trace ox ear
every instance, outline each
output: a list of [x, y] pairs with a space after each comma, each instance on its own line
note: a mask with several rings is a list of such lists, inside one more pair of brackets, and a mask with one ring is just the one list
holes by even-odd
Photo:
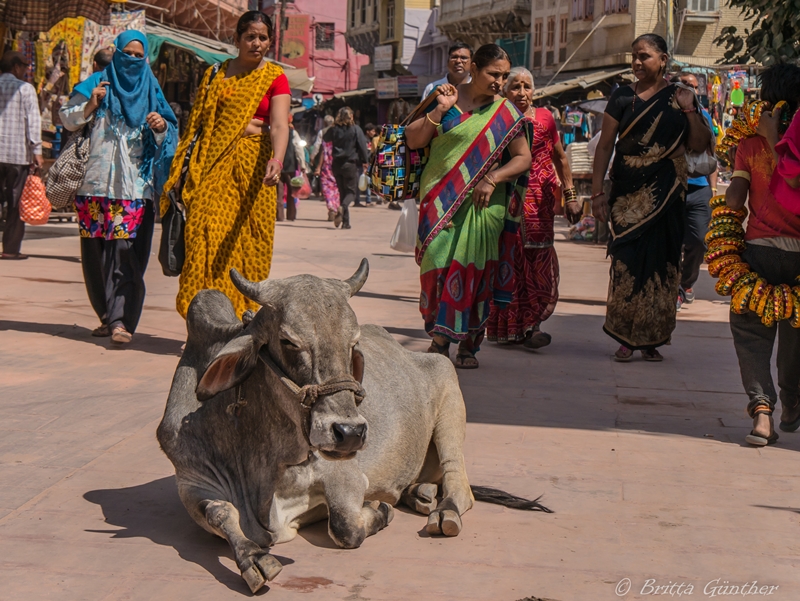
[[365, 366], [364, 356], [357, 344], [353, 349], [352, 354], [352, 374], [354, 379], [360, 383], [363, 383], [363, 379]]
[[350, 297], [354, 296], [362, 288], [366, 281], [369, 273], [369, 266], [367, 258], [363, 258], [357, 271], [349, 278], [345, 282], [350, 287]]
[[258, 358], [258, 350], [254, 339], [249, 333], [238, 336], [224, 346], [206, 369], [196, 388], [196, 395], [201, 402], [208, 400], [217, 394], [240, 384], [247, 379], [257, 364]]

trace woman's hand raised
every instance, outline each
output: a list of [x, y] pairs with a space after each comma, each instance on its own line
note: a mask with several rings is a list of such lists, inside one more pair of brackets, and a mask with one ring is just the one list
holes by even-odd
[[692, 110], [695, 106], [694, 102], [695, 98], [695, 94], [690, 90], [685, 88], [679, 87], [676, 92], [676, 98], [677, 102], [682, 110], [687, 111]]
[[437, 89], [438, 95], [436, 99], [438, 106], [437, 108], [441, 109], [442, 114], [446, 114], [456, 103], [458, 99], [458, 93], [456, 87], [450, 84], [442, 84]]
[[151, 129], [156, 133], [161, 133], [166, 130], [167, 124], [165, 120], [156, 112], [150, 112], [146, 117], [146, 122]]

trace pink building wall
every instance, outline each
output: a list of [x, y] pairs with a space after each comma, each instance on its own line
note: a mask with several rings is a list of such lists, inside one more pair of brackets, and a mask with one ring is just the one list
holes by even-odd
[[[318, 93], [327, 98], [336, 93], [357, 89], [360, 67], [369, 63], [369, 56], [357, 54], [348, 45], [343, 34], [346, 30], [347, 0], [297, 0], [286, 4], [285, 14], [289, 23], [281, 49], [282, 56], [276, 58], [293, 66], [307, 69], [309, 76], [315, 77], [313, 93]], [[317, 32], [319, 24], [333, 24], [333, 49], [319, 49], [317, 42]], [[277, 24], [279, 5], [268, 1], [263, 9], [265, 13], [272, 15]]]

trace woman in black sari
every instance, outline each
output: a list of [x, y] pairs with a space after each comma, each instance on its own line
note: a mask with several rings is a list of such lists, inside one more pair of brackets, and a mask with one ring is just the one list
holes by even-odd
[[[595, 155], [593, 174], [593, 211], [598, 220], [609, 222], [611, 234], [608, 250], [612, 260], [609, 293], [604, 331], [621, 344], [615, 355], [617, 361], [630, 361], [634, 350], [641, 350], [646, 361], [661, 361], [662, 357], [656, 348], [669, 342], [676, 320], [676, 302], [680, 280], [680, 262], [683, 237], [683, 220], [687, 175], [686, 151], [704, 152], [713, 142], [712, 135], [699, 109], [693, 91], [665, 80], [668, 56], [666, 42], [656, 34], [645, 34], [636, 39], [632, 46], [632, 69], [637, 80], [633, 85], [621, 87], [612, 94], [605, 113], [601, 136]], [[603, 192], [603, 181], [612, 153], [616, 152], [611, 172], [612, 190], [608, 199]]]

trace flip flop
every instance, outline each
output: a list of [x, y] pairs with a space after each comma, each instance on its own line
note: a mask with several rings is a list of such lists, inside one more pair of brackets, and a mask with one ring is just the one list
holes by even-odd
[[632, 360], [634, 352], [626, 347], [620, 346], [613, 356], [614, 360], [618, 362], [629, 362]]
[[655, 349], [650, 350], [642, 350], [641, 353], [644, 360], [650, 362], [659, 362], [663, 361], [663, 356]]
[[450, 341], [443, 345], [438, 344], [435, 340], [431, 340], [431, 346], [427, 349], [427, 353], [439, 354], [445, 356], [449, 359], [449, 355]]
[[535, 350], [546, 346], [550, 344], [552, 339], [551, 335], [538, 330], [533, 332], [532, 336], [524, 341], [523, 345], [526, 349]]
[[94, 337], [107, 337], [111, 336], [111, 332], [108, 325], [104, 324], [92, 330], [91, 335]]
[[0, 259], [5, 260], [24, 260], [28, 259], [28, 256], [26, 255], [21, 254], [17, 253], [18, 254], [12, 254], [2, 253], [2, 255], [0, 255]]
[[780, 421], [779, 426], [780, 429], [785, 432], [795, 432], [800, 426], [800, 416], [794, 422], [788, 422]]
[[754, 446], [761, 447], [775, 444], [779, 438], [777, 432], [775, 432], [767, 438], [759, 434], [754, 433], [752, 430], [745, 438], [746, 442]]
[[122, 327], [116, 327], [111, 336], [111, 342], [118, 344], [126, 344], [132, 341], [132, 334]]

